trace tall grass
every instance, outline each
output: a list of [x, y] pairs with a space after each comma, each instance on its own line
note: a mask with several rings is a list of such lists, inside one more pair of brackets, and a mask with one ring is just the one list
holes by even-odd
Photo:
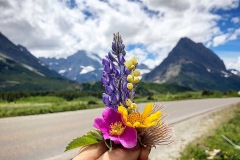
[[16, 101], [17, 102], [5, 103], [1, 103], [0, 106], [0, 117], [22, 116], [29, 115], [42, 114], [58, 112], [71, 111], [77, 110], [94, 108], [103, 107], [103, 105], [99, 103], [100, 102], [96, 100], [96, 102], [93, 98], [89, 98], [91, 99], [90, 101], [88, 97], [84, 100], [81, 100], [67, 101], [64, 99], [59, 97], [49, 96], [37, 96], [35, 97], [30, 97], [22, 98]]

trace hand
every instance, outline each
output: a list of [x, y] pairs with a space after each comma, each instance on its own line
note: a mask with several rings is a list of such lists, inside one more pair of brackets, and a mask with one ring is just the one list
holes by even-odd
[[132, 149], [127, 149], [118, 147], [113, 149], [112, 151], [108, 151], [108, 149], [104, 143], [105, 142], [101, 142], [101, 143], [90, 145], [81, 149], [80, 152], [73, 160], [150, 160], [148, 157], [148, 156], [150, 152], [150, 148], [144, 147], [138, 145]]

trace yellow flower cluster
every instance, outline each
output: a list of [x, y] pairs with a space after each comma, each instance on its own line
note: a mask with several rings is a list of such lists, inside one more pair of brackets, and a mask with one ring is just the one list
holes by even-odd
[[126, 104], [128, 107], [128, 109], [131, 113], [131, 111], [136, 109], [137, 107], [137, 105], [136, 104], [132, 102], [133, 98], [132, 96], [133, 92], [132, 92], [134, 88], [134, 84], [138, 83], [139, 81], [140, 70], [136, 69], [135, 69], [138, 64], [138, 62], [136, 58], [137, 57], [133, 57], [129, 60], [128, 60], [124, 63], [126, 67], [130, 70], [131, 70], [131, 72], [127, 77], [127, 82], [128, 80], [127, 87], [131, 92], [131, 98], [126, 100]]
[[[132, 94], [131, 97], [131, 98], [126, 100], [125, 105], [126, 103], [127, 108], [125, 108], [122, 104], [118, 107], [118, 111], [122, 116], [123, 121], [127, 126], [137, 128], [144, 128], [153, 126], [160, 122], [160, 118], [162, 114], [160, 111], [152, 112], [154, 104], [147, 104], [142, 114], [141, 114], [136, 110], [137, 108], [137, 104], [133, 102], [133, 99]], [[137, 70], [135, 69], [138, 63], [136, 57], [133, 57], [129, 60], [128, 60], [124, 63], [125, 65], [131, 72], [127, 77], [127, 82], [128, 80], [127, 87], [131, 92], [131, 94], [134, 88], [134, 85], [139, 82], [139, 80], [140, 70]]]
[[138, 77], [140, 74], [140, 70], [135, 70], [136, 67], [138, 63], [136, 57], [132, 57], [132, 58], [124, 63], [126, 67], [130, 70], [131, 70], [131, 75], [130, 73], [127, 77], [127, 81], [130, 83], [127, 84], [127, 88], [130, 90], [134, 89], [133, 88], [133, 84], [138, 83], [139, 81], [139, 77]]
[[157, 123], [161, 123], [160, 118], [162, 114], [160, 111], [155, 111], [157, 112], [152, 113], [153, 107], [155, 105], [151, 104], [146, 104], [145, 108], [142, 114], [136, 111], [132, 112], [129, 113], [127, 109], [125, 107], [121, 106], [118, 107], [118, 111], [122, 116], [123, 121], [127, 126], [137, 128], [144, 128], [153, 126], [157, 124]]

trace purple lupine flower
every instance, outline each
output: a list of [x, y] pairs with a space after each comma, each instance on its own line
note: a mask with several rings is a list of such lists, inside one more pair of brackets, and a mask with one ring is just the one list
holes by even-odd
[[125, 59], [122, 53], [120, 53], [118, 57], [118, 60], [121, 65], [124, 65]]
[[113, 108], [116, 110], [120, 103], [126, 107], [125, 103], [126, 99], [130, 98], [130, 92], [127, 88], [127, 83], [126, 78], [127, 76], [131, 71], [124, 66], [126, 51], [124, 50], [125, 46], [122, 42], [121, 36], [117, 33], [118, 34], [114, 34], [114, 36], [112, 44], [112, 51], [108, 53], [108, 55], [102, 60], [103, 68], [104, 68], [102, 76], [101, 81], [105, 89], [105, 93], [103, 93], [103, 101], [105, 105], [105, 106]]

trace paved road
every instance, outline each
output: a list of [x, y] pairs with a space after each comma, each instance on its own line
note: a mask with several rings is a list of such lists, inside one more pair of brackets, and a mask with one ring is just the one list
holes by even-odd
[[[86, 110], [70, 112], [51, 114], [21, 117], [6, 118], [0, 119], [0, 160], [42, 160], [44, 159], [49, 160], [70, 159], [73, 155], [77, 154], [77, 150], [64, 153], [64, 150], [69, 141], [76, 137], [85, 133], [92, 128], [93, 118], [101, 116], [102, 109], [92, 109], [90, 110]], [[193, 100], [188, 100], [169, 102], [162, 102], [162, 104], [169, 106], [163, 110], [170, 116], [167, 119], [167, 123], [173, 123], [188, 119], [193, 116], [208, 112], [240, 102], [240, 98], [227, 98], [223, 99], [215, 99]]]

